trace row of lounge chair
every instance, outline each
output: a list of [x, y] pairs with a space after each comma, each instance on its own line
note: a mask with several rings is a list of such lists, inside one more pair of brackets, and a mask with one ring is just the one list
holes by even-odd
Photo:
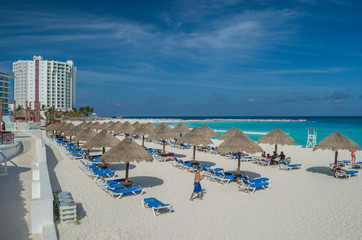
[[[125, 194], [133, 194], [140, 197], [144, 192], [143, 188], [139, 186], [126, 188], [122, 183], [126, 180], [121, 178], [116, 178], [117, 176], [116, 172], [111, 169], [103, 169], [96, 164], [101, 164], [99, 159], [101, 155], [91, 157], [86, 155], [84, 151], [78, 151], [74, 150], [76, 146], [74, 145], [69, 145], [69, 143], [61, 140], [57, 140], [54, 136], [49, 138], [53, 140], [60, 146], [63, 146], [66, 151], [66, 153], [75, 159], [80, 159], [81, 165], [78, 167], [97, 183], [98, 186], [103, 190], [110, 195], [115, 198], [121, 199]], [[172, 209], [172, 205], [163, 203], [157, 199], [153, 197], [149, 198], [142, 199], [142, 205], [145, 207], [150, 207], [156, 217], [159, 212], [164, 209], [171, 213]]]

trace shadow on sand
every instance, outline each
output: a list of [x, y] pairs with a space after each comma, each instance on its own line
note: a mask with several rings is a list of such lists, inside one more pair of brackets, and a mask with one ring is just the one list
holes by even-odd
[[330, 176], [334, 176], [334, 175], [330, 168], [328, 167], [320, 166], [322, 167], [311, 167], [305, 170], [312, 173], [317, 173], [326, 175]]
[[130, 177], [129, 180], [134, 182], [135, 186], [139, 186], [138, 185], [144, 188], [149, 188], [161, 185], [165, 182], [161, 179], [156, 177], [144, 176], [138, 176], [136, 177]]
[[86, 216], [87, 215], [86, 212], [83, 207], [81, 203], [76, 203], [77, 219], [80, 220]]
[[52, 149], [47, 144], [45, 145], [46, 149], [47, 161], [49, 176], [51, 184], [52, 190], [52, 192], [62, 192], [62, 190], [56, 175], [55, 170], [56, 165], [57, 167], [58, 161]]
[[[110, 168], [115, 171], [125, 171], [126, 169], [126, 164], [124, 163], [113, 163], [109, 165], [109, 169]], [[134, 164], [130, 164], [129, 166], [129, 170], [134, 169], [136, 166]]]
[[214, 162], [206, 161], [197, 161], [199, 162], [201, 166], [210, 165], [211, 166], [215, 166], [216, 164]]

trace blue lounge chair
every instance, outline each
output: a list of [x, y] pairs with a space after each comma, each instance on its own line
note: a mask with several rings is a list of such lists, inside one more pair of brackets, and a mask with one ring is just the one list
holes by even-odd
[[301, 164], [290, 164], [283, 160], [281, 161], [279, 161], [279, 168], [280, 170], [284, 170], [289, 171], [293, 169], [302, 169], [303, 167], [303, 165]]
[[239, 185], [238, 186], [240, 191], [245, 191], [249, 193], [253, 193], [258, 189], [270, 189], [271, 187], [270, 183], [268, 182], [255, 182], [253, 183], [243, 178]]
[[249, 176], [248, 176], [245, 174], [241, 174], [241, 178], [242, 178], [252, 183], [264, 182], [268, 182], [270, 185], [270, 179], [268, 178], [264, 178], [266, 177], [260, 178], [262, 177], [258, 178], [250, 179]]
[[142, 200], [142, 203], [145, 208], [147, 207], [145, 206], [151, 207], [153, 212], [154, 216], [157, 216], [157, 213], [159, 213], [159, 210], [164, 209], [168, 209], [170, 214], [172, 210], [172, 205], [168, 204], [165, 204], [158, 200], [158, 199], [152, 197], [150, 198], [146, 198]]
[[342, 178], [346, 178], [346, 180], [350, 180], [349, 179], [354, 176], [358, 177], [359, 175], [359, 171], [353, 170], [345, 170], [344, 169], [336, 171], [335, 177], [336, 175], [337, 179], [338, 177]]
[[[142, 195], [143, 193], [144, 192], [142, 187], [138, 186], [137, 187], [127, 188], [119, 189], [115, 189], [107, 188], [107, 192], [112, 196], [114, 197], [118, 197], [119, 200], [124, 194], [134, 193], [133, 194], [137, 196], [138, 195]], [[139, 194], [136, 193], [140, 192], [139, 193]]]

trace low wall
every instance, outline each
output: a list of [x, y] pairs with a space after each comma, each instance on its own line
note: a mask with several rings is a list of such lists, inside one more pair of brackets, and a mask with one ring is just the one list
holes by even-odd
[[31, 212], [31, 232], [34, 234], [42, 234], [42, 239], [51, 240], [56, 240], [57, 238], [56, 232], [54, 224], [53, 209], [53, 195], [48, 171], [46, 151], [44, 142], [42, 139], [38, 139], [36, 144], [37, 148], [37, 160], [34, 164], [32, 172], [32, 189]]
[[24, 130], [22, 131], [29, 130], [36, 130], [40, 129], [40, 122], [7, 122], [6, 125], [6, 130], [14, 131], [19, 130]]

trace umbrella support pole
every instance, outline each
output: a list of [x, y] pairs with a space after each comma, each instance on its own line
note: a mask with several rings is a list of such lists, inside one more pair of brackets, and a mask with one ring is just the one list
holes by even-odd
[[127, 162], [126, 165], [126, 171], [125, 182], [128, 182], [128, 176], [129, 166], [129, 162]]
[[335, 151], [335, 159], [334, 166], [333, 171], [334, 169], [334, 175], [336, 178], [337, 165], [338, 151]]
[[165, 140], [164, 139], [162, 140], [163, 144], [163, 154], [165, 154]]
[[195, 163], [196, 161], [195, 157], [196, 153], [196, 146], [193, 146], [194, 150], [193, 148], [193, 167], [195, 167]]
[[277, 155], [277, 144], [275, 144], [275, 152]]
[[144, 148], [144, 134], [142, 137], [142, 145]]
[[241, 158], [241, 154], [242, 153], [238, 152], [238, 160], [237, 175], [237, 182], [239, 185], [240, 181], [240, 166]]

